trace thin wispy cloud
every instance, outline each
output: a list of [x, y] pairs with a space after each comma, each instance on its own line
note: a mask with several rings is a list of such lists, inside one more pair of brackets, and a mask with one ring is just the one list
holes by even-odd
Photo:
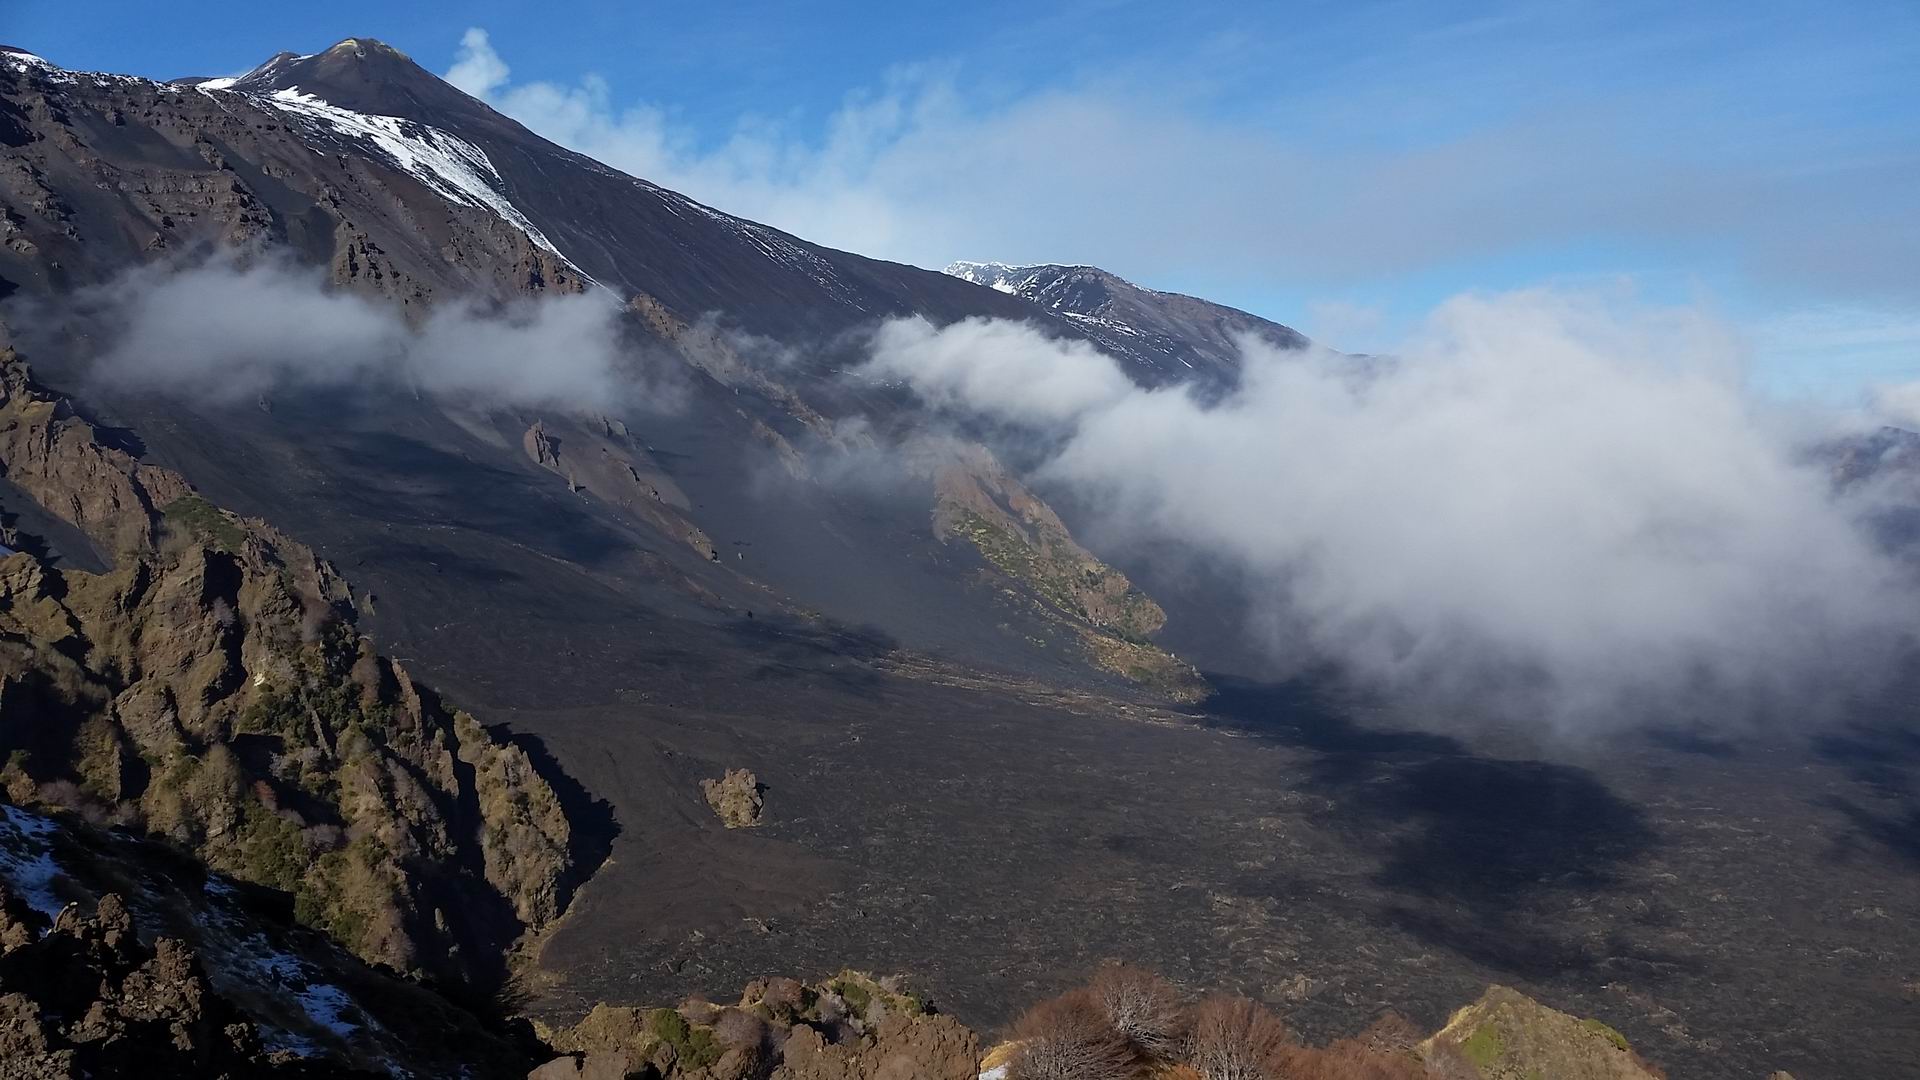
[[[933, 267], [959, 257], [1086, 261], [1165, 280], [1196, 273], [1317, 286], [1422, 272], [1438, 266], [1561, 249], [1569, 263], [1593, 262], [1595, 245], [1658, 250], [1812, 294], [1840, 291], [1920, 305], [1920, 280], [1908, 271], [1920, 228], [1909, 180], [1920, 168], [1920, 144], [1894, 120], [1831, 125], [1821, 111], [1850, 105], [1817, 77], [1848, 65], [1880, 72], [1899, 59], [1887, 48], [1863, 59], [1830, 42], [1808, 41], [1797, 55], [1727, 29], [1722, 45], [1734, 58], [1705, 61], [1715, 80], [1690, 79], [1681, 58], [1710, 45], [1704, 25], [1671, 40], [1602, 34], [1591, 42], [1502, 53], [1524, 37], [1524, 17], [1457, 26], [1376, 50], [1347, 69], [1314, 67], [1343, 81], [1305, 86], [1282, 78], [1268, 100], [1235, 83], [1235, 108], [1218, 108], [1220, 90], [1178, 64], [1156, 78], [1141, 68], [1041, 85], [1008, 97], [973, 91], [963, 64], [903, 69], [878, 87], [857, 88], [817, 130], [801, 118], [745, 118], [720, 137], [676, 124], [669, 102], [632, 102], [615, 82], [587, 72], [570, 82], [515, 81], [509, 55], [480, 28], [467, 31], [449, 79], [554, 140], [722, 208], [836, 246]], [[1641, 82], [1629, 91], [1609, 83], [1603, 73], [1624, 68]], [[1803, 78], [1798, 94], [1777, 84], [1780, 75]], [[1511, 92], [1521, 84], [1557, 88], [1530, 95]]]
[[49, 331], [61, 325], [84, 325], [101, 346], [88, 378], [104, 386], [231, 406], [284, 391], [351, 388], [381, 392], [412, 392], [483, 406], [558, 407], [581, 412], [672, 403], [674, 394], [659, 368], [621, 342], [619, 305], [602, 293], [525, 298], [499, 306], [449, 300], [415, 323], [390, 304], [329, 286], [321, 272], [274, 253], [245, 261], [223, 254], [199, 261], [170, 261], [131, 269], [106, 284], [78, 292], [55, 308], [35, 309], [23, 321]]

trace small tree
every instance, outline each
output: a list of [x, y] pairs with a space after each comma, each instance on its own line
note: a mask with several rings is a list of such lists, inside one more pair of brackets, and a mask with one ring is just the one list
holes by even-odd
[[1293, 1041], [1284, 1021], [1263, 1006], [1245, 997], [1218, 996], [1205, 1000], [1193, 1010], [1187, 1044], [1187, 1060], [1204, 1080], [1283, 1080]]
[[1096, 973], [1088, 988], [1093, 999], [1102, 1009], [1111, 1025], [1145, 1054], [1159, 1057], [1171, 1052], [1180, 1034], [1182, 1011], [1178, 993], [1164, 978], [1142, 968], [1120, 964], [1108, 964]]
[[1088, 992], [1081, 990], [1041, 1003], [1028, 1010], [1014, 1026], [1013, 1034], [1020, 1047], [1007, 1065], [1009, 1080], [1128, 1080], [1137, 1072], [1138, 1058], [1126, 1038], [1108, 1020], [1104, 1011]]
[[1380, 1015], [1354, 1038], [1372, 1052], [1386, 1056], [1415, 1054], [1423, 1037], [1422, 1032], [1408, 1019], [1396, 1012], [1388, 1011]]

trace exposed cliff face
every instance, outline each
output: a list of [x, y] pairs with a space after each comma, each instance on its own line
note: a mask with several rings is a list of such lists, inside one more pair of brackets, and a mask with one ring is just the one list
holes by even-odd
[[556, 919], [576, 881], [571, 829], [554, 791], [523, 750], [492, 736], [470, 716], [447, 707], [353, 633], [353, 593], [325, 562], [264, 523], [229, 516], [191, 492], [178, 475], [136, 462], [30, 381], [23, 362], [0, 352], [0, 475], [117, 556], [113, 568], [100, 575], [67, 569], [23, 552], [0, 558], [0, 776], [11, 798], [67, 806], [168, 837], [237, 877], [288, 891], [303, 922], [326, 929], [367, 959], [468, 978], [496, 978], [502, 950], [522, 932]]

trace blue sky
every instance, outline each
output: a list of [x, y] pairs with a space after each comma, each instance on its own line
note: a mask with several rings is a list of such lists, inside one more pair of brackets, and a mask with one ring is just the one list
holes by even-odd
[[1095, 262], [1149, 285], [1199, 293], [1291, 323], [1345, 348], [1383, 348], [1447, 295], [1549, 284], [1627, 291], [1655, 303], [1696, 305], [1724, 316], [1751, 339], [1761, 381], [1770, 388], [1844, 397], [1865, 383], [1920, 375], [1920, 3], [1296, 4], [1068, 2], [1052, 4], [492, 3], [287, 5], [6, 0], [0, 38], [70, 67], [166, 76], [237, 73], [278, 50], [315, 51], [347, 35], [380, 37], [547, 135], [716, 205], [842, 247], [936, 267], [953, 258]]

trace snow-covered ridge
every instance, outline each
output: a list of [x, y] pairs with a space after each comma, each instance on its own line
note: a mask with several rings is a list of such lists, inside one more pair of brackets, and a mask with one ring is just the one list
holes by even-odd
[[1018, 289], [1011, 280], [1021, 271], [1030, 268], [1017, 268], [1004, 263], [988, 262], [956, 261], [944, 268], [943, 273], [1011, 295], [1018, 295]]
[[0, 63], [18, 72], [29, 73], [50, 82], [62, 84], [74, 84], [84, 79], [101, 86], [142, 84], [164, 86], [139, 77], [104, 73], [75, 71], [63, 68], [33, 53], [13, 48], [0, 48]]
[[394, 165], [451, 201], [488, 210], [522, 231], [540, 247], [558, 257], [586, 277], [500, 190], [501, 177], [483, 150], [444, 131], [400, 117], [360, 113], [331, 104], [294, 86], [262, 96], [247, 95], [251, 99], [291, 114], [316, 129], [369, 144]]
[[945, 274], [1009, 294], [1033, 297], [1028, 290], [1037, 281], [1045, 278], [1049, 282], [1065, 279], [1077, 274], [1098, 276], [1144, 292], [1155, 292], [1097, 267], [1077, 264], [1047, 263], [1016, 265], [994, 262], [963, 261], [952, 262], [941, 271]]
[[7, 48], [0, 50], [0, 60], [5, 62], [18, 69], [37, 69], [50, 72], [62, 70], [55, 65], [41, 57], [23, 50]]

